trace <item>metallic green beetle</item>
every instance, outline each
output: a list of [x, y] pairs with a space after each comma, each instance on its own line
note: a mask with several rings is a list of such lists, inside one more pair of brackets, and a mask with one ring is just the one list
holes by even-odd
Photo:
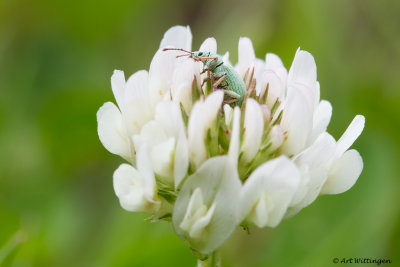
[[187, 53], [187, 54], [176, 56], [179, 57], [187, 56], [191, 58], [196, 61], [201, 61], [203, 64], [203, 71], [200, 73], [210, 72], [210, 76], [205, 79], [203, 83], [209, 80], [212, 82], [212, 86], [214, 90], [221, 89], [224, 91], [225, 98], [224, 103], [230, 104], [234, 104], [241, 107], [246, 91], [246, 87], [244, 82], [240, 75], [230, 64], [224, 63], [221, 56], [217, 54], [207, 51], [201, 51], [191, 52], [183, 49], [177, 48], [166, 48], [162, 51], [175, 50], [181, 51]]

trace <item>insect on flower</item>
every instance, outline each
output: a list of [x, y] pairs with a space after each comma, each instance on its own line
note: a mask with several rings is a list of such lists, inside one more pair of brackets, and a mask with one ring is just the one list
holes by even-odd
[[[99, 139], [106, 149], [128, 161], [118, 167], [113, 176], [114, 190], [123, 208], [133, 212], [144, 212], [152, 215], [152, 220], [170, 220], [178, 236], [188, 244], [198, 259], [198, 266], [215, 266], [219, 262], [215, 253], [240, 224], [245, 227], [276, 227], [284, 218], [292, 216], [315, 201], [318, 196], [324, 194], [337, 194], [347, 191], [355, 184], [363, 168], [363, 162], [359, 153], [350, 147], [364, 129], [365, 119], [362, 115], [357, 115], [339, 140], [335, 140], [326, 130], [332, 114], [332, 106], [328, 101], [320, 99], [320, 87], [317, 77], [317, 67], [313, 56], [304, 50], [297, 50], [291, 67], [287, 71], [278, 55], [266, 53], [265, 60], [257, 59], [250, 38], [243, 37], [239, 40], [237, 65], [234, 69], [228, 61], [216, 53], [217, 45], [215, 38], [207, 38], [196, 52], [191, 52], [192, 35], [189, 27], [174, 26], [166, 32], [148, 70], [137, 71], [126, 80], [123, 71], [115, 70], [111, 78], [111, 85], [117, 104], [106, 102], [97, 113]], [[208, 77], [200, 77], [200, 72]], [[187, 59], [181, 61], [174, 57]]]
[[208, 71], [210, 73], [208, 78], [204, 79], [203, 84], [208, 81], [211, 81], [211, 83], [213, 90], [222, 89], [225, 96], [224, 103], [229, 104], [234, 104], [241, 107], [246, 91], [246, 87], [244, 82], [240, 75], [232, 66], [228, 64], [223, 61], [221, 56], [217, 54], [207, 51], [200, 51], [192, 52], [179, 48], [166, 48], [162, 51], [175, 50], [181, 51], [187, 53], [176, 57], [182, 57], [186, 56], [193, 59], [194, 61], [203, 63], [203, 67], [202, 74]]

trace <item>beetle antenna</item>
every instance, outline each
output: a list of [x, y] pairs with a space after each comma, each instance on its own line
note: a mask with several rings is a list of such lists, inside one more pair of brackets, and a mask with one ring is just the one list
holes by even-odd
[[182, 55], [180, 55], [176, 56], [176, 58], [188, 56], [190, 55], [184, 54]]
[[218, 58], [216, 57], [205, 57], [201, 58], [201, 60], [205, 60], [212, 59], [214, 60]]
[[163, 51], [175, 50], [185, 52], [191, 54], [192, 54], [192, 52], [179, 48], [164, 48]]

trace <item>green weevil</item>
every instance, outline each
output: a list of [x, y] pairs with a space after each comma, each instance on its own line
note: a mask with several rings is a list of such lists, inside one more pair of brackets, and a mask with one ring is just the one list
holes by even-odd
[[246, 87], [244, 82], [240, 75], [230, 64], [224, 63], [221, 56], [217, 54], [207, 51], [201, 51], [191, 52], [183, 49], [177, 48], [166, 48], [162, 51], [175, 50], [181, 51], [187, 53], [187, 54], [176, 56], [181, 57], [186, 56], [193, 59], [195, 61], [201, 61], [203, 64], [203, 69], [201, 73], [210, 72], [210, 76], [205, 79], [203, 83], [209, 80], [212, 82], [212, 86], [214, 90], [221, 89], [224, 91], [224, 103], [230, 104], [234, 104], [241, 107], [246, 91]]

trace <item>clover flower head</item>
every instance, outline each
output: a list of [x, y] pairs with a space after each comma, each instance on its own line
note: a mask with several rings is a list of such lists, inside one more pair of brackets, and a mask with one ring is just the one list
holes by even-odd
[[[364, 126], [364, 116], [357, 115], [340, 139], [336, 141], [326, 130], [332, 114], [332, 106], [327, 100], [320, 100], [320, 86], [317, 80], [316, 64], [312, 55], [304, 50], [297, 50], [291, 68], [287, 70], [278, 56], [271, 53], [266, 54], [265, 60], [256, 58], [251, 40], [247, 38], [240, 38], [238, 63], [232, 68], [227, 51], [220, 57], [224, 65], [233, 70], [220, 85], [215, 86], [215, 80], [211, 79], [214, 69], [205, 69], [206, 64], [181, 53], [177, 48], [191, 52], [192, 35], [189, 27], [175, 26], [167, 31], [150, 65], [149, 71], [143, 70], [136, 72], [126, 82], [123, 71], [115, 71], [110, 81], [117, 105], [107, 101], [97, 112], [99, 138], [107, 150], [124, 158], [128, 162], [121, 165], [114, 173], [114, 189], [122, 207], [129, 211], [146, 212], [152, 214], [154, 220], [160, 219], [171, 220], [175, 231], [199, 255], [209, 255], [223, 244], [237, 226], [275, 227], [285, 218], [293, 215], [310, 204], [321, 194], [336, 194], [344, 192], [353, 186], [362, 171], [363, 163], [357, 150], [348, 150], [361, 133]], [[241, 105], [230, 101], [231, 78], [246, 87]], [[207, 38], [198, 50], [217, 54], [217, 44], [215, 38]]]

